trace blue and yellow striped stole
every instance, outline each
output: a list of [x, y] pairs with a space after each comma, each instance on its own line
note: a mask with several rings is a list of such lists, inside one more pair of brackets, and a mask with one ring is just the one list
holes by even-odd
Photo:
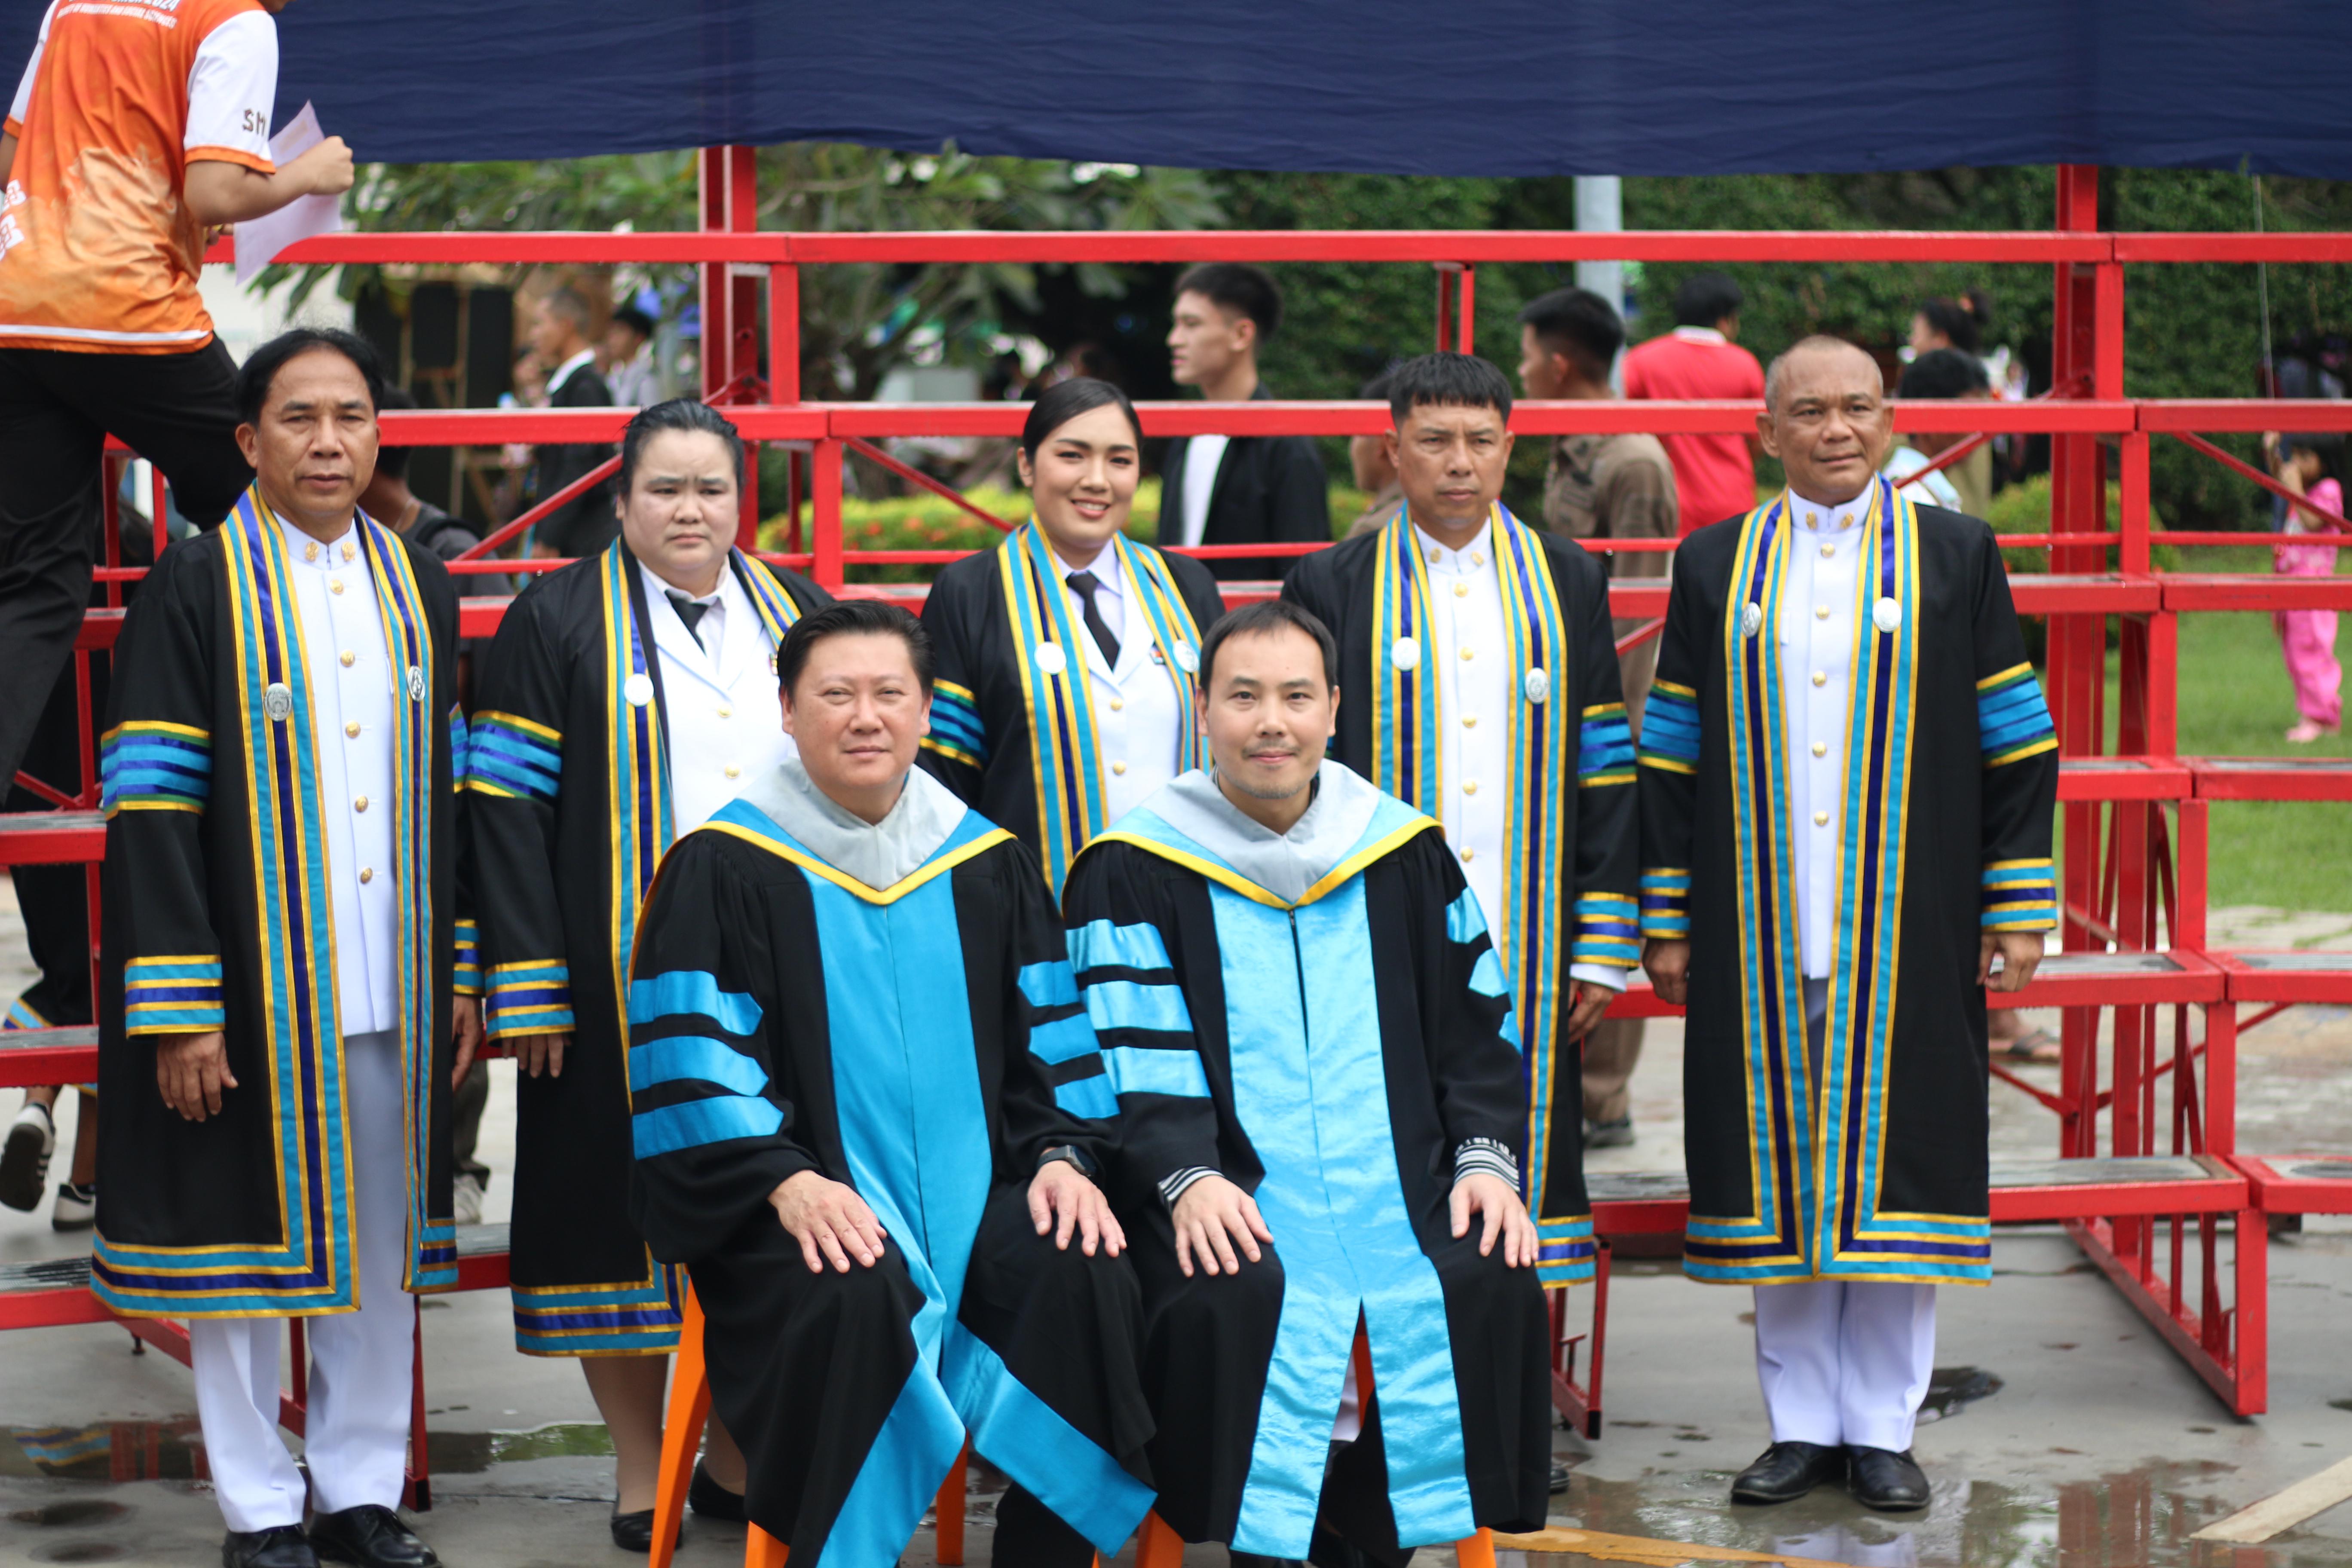
[[[1024, 701], [1043, 865], [1050, 891], [1057, 898], [1076, 854], [1109, 826], [1086, 650], [1091, 637], [1073, 615], [1049, 541], [1034, 518], [998, 547], [998, 565]], [[1193, 698], [1200, 633], [1159, 552], [1114, 534], [1111, 544], [1130, 582], [1134, 583], [1165, 674], [1174, 686], [1181, 715], [1177, 770], [1180, 774], [1201, 765]], [[942, 685], [933, 708], [948, 737], [961, 737], [967, 754], [975, 736], [990, 750], [1000, 738], [983, 735], [970, 692]], [[1047, 645], [1057, 648], [1058, 670], [1038, 658]]]

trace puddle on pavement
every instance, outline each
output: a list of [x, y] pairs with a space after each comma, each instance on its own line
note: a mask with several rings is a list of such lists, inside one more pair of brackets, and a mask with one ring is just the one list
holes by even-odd
[[497, 1464], [563, 1458], [610, 1458], [614, 1454], [608, 1431], [603, 1423], [554, 1423], [525, 1430], [475, 1432], [428, 1431], [428, 1458], [434, 1474], [478, 1474]]
[[93, 1499], [58, 1501], [14, 1511], [7, 1516], [13, 1522], [41, 1527], [74, 1527], [111, 1521], [126, 1515], [130, 1511], [123, 1504]]
[[201, 1447], [196, 1418], [187, 1416], [163, 1421], [105, 1423], [80, 1426], [10, 1426], [0, 1429], [12, 1442], [0, 1446], [0, 1474], [117, 1482], [194, 1479], [202, 1475]]
[[[1967, 1478], [1931, 1464], [1932, 1506], [1917, 1520], [1869, 1513], [1834, 1486], [1771, 1510], [1733, 1510], [1725, 1500], [1732, 1470], [1661, 1472], [1633, 1482], [1601, 1480], [1580, 1467], [1572, 1471], [1569, 1491], [1554, 1500], [1554, 1521], [1595, 1531], [1708, 1547], [1784, 1553], [1860, 1568], [2290, 1568], [2352, 1561], [2352, 1555], [2313, 1554], [2322, 1542], [2274, 1542], [2273, 1551], [2231, 1555], [2189, 1539], [2197, 1530], [2235, 1510], [2218, 1492], [2232, 1467], [2213, 1463], [2160, 1461], [2089, 1480], [2033, 1489]], [[1580, 1554], [1528, 1553], [1529, 1565], [1594, 1562]]]

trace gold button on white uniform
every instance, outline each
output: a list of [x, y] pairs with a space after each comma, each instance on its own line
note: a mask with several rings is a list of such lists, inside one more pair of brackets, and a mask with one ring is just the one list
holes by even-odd
[[1820, 546], [1820, 554], [1824, 558], [1833, 557], [1836, 547], [1832, 544], [1825, 543]]
[[331, 594], [340, 595], [344, 593], [344, 584], [341, 579], [331, 579], [330, 585]]
[[1474, 850], [1469, 847], [1464, 847], [1460, 852], [1460, 857], [1463, 861], [1469, 862], [1474, 858]]
[[1436, 563], [1439, 559], [1439, 553], [1436, 549], [1433, 548], [1427, 552], [1427, 561], [1432, 563]]
[[1814, 824], [1818, 826], [1822, 826], [1827, 825], [1829, 818], [1829, 814], [1825, 811], [1816, 811], [1813, 816]]
[[1465, 715], [1462, 719], [1462, 723], [1465, 728], [1475, 728], [1478, 721], [1476, 715]]
[[355, 738], [361, 733], [362, 727], [358, 721], [352, 721], [346, 723], [343, 730], [347, 737]]
[[1817, 757], [1825, 756], [1827, 749], [1825, 742], [1817, 742], [1812, 743], [1811, 750], [1812, 754]]
[[725, 765], [722, 770], [724, 776], [730, 779], [740, 776], [740, 767], [736, 764], [730, 763]]
[[1486, 562], [1482, 552], [1473, 552], [1472, 559], [1474, 565], [1483, 566]]
[[368, 797], [363, 795], [355, 798], [353, 805], [355, 812], [363, 813], [368, 809], [369, 801]]
[[358, 874], [358, 880], [362, 884], [372, 883], [373, 873], [372, 868], [362, 868]]
[[1459, 651], [1460, 658], [1465, 661], [1473, 659], [1475, 656], [1475, 650], [1468, 647], [1464, 647]]
[[1811, 684], [1817, 688], [1824, 686], [1827, 679], [1826, 672], [1821, 671], [1815, 671], [1811, 678]]
[[341, 664], [348, 668], [353, 665], [355, 658], [354, 652], [351, 650], [344, 650], [339, 655]]
[[1817, 619], [1826, 620], [1831, 614], [1830, 607], [1826, 605], [1816, 606], [1814, 613]]
[[723, 704], [718, 707], [717, 713], [718, 717], [724, 719], [731, 718], [732, 714], [731, 706]]
[[1478, 786], [1476, 780], [1468, 780], [1464, 782], [1463, 790], [1465, 795], [1475, 795], [1477, 792]]
[[1112, 770], [1115, 775], [1123, 776], [1127, 771], [1127, 764], [1122, 761], [1114, 761], [1112, 764]]
[[1470, 589], [1466, 583], [1457, 581], [1453, 586], [1453, 592], [1456, 597], [1467, 597]]
[[1110, 707], [1115, 711], [1124, 710], [1124, 698], [1115, 697], [1110, 700]]
[[304, 549], [304, 558], [306, 562], [315, 561], [318, 557], [319, 552], [319, 546], [315, 542], [306, 542]]
[[341, 548], [341, 558], [347, 563], [354, 559], [355, 555], [355, 546], [352, 543], [347, 542], [342, 544]]

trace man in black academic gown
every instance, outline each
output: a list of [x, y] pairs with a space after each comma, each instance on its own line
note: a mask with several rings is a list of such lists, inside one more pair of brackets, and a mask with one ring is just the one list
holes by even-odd
[[1526, 1099], [1510, 996], [1481, 911], [1436, 824], [1325, 756], [1339, 700], [1331, 635], [1302, 609], [1277, 600], [1228, 615], [1206, 638], [1199, 705], [1215, 770], [1182, 774], [1080, 854], [1065, 896], [1072, 959], [1121, 1110], [1124, 1188], [1149, 1318], [1144, 1375], [1159, 1432], [1150, 1449], [1160, 1517], [1186, 1540], [1228, 1542], [1237, 1562], [1347, 1560], [1350, 1548], [1390, 1564], [1488, 1527], [1538, 1529], [1547, 1512], [1550, 1413], [1545, 1304], [1537, 1279], [1538, 1234], [1517, 1194]]
[[1638, 962], [1634, 902], [1637, 837], [1633, 754], [1601, 566], [1574, 542], [1527, 525], [1499, 501], [1510, 450], [1511, 386], [1498, 368], [1475, 356], [1440, 352], [1402, 363], [1384, 377], [1395, 426], [1384, 437], [1405, 499], [1381, 529], [1302, 560], [1282, 592], [1333, 630], [1349, 700], [1339, 715], [1335, 757], [1383, 790], [1436, 817], [1487, 922], [1526, 1045], [1525, 1192], [1541, 1234], [1540, 1272], [1548, 1287], [1591, 1278], [1596, 1249], [1581, 1168], [1579, 1045]]
[[1644, 962], [1663, 1000], [1685, 1003], [1686, 1155], [1691, 1194], [1685, 1271], [1695, 1279], [1754, 1286], [1757, 1357], [1773, 1443], [1733, 1484], [1735, 1501], [1775, 1504], [1843, 1475], [1859, 1501], [1885, 1510], [1925, 1508], [1929, 1489], [1907, 1449], [1933, 1364], [1936, 1285], [1990, 1281], [1985, 981], [2015, 992], [2030, 979], [2057, 911], [2050, 848], [2059, 758], [2051, 720], [2026, 654], [1993, 531], [1980, 520], [1914, 502], [1880, 474], [1893, 425], [1877, 364], [1854, 345], [1816, 336], [1773, 362], [1758, 425], [1766, 451], [1783, 462], [1789, 488], [1764, 507], [1693, 533], [1681, 546], [1641, 749]]
[[673, 847], [663, 862], [636, 936], [630, 995], [636, 1219], [657, 1258], [687, 1267], [704, 1310], [711, 1400], [749, 1460], [748, 1515], [789, 1547], [793, 1563], [858, 1568], [893, 1565], [965, 1441], [1014, 1482], [998, 1510], [997, 1562], [1076, 1568], [1118, 1551], [1151, 1500], [1143, 1456], [1151, 1428], [1135, 1368], [1141, 1308], [1120, 1229], [1097, 1186], [1117, 1110], [1035, 860], [914, 764], [931, 706], [929, 643], [919, 622], [894, 605], [851, 600], [803, 617], [783, 640], [778, 674], [797, 752]]
[[[117, 1314], [190, 1320], [192, 1363], [213, 1489], [228, 1525], [226, 1568], [315, 1568], [315, 1552], [378, 1568], [426, 1568], [438, 1559], [396, 1520], [409, 1429], [415, 1293], [457, 1287], [448, 1123], [452, 1077], [464, 1075], [479, 1028], [473, 997], [453, 997], [457, 897], [452, 848], [456, 595], [439, 561], [355, 509], [374, 459], [380, 370], [373, 349], [351, 334], [299, 329], [255, 351], [239, 374], [237, 437], [257, 480], [223, 526], [164, 551], [122, 625], [100, 760], [107, 825], [100, 1010], [100, 1198], [91, 1289]], [[278, 1435], [281, 1318], [310, 1318], [310, 1397], [300, 1469]]]

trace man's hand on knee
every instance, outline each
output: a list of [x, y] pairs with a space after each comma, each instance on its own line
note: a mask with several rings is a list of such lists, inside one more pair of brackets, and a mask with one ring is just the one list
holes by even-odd
[[1252, 1197], [1233, 1183], [1217, 1174], [1201, 1177], [1184, 1189], [1172, 1210], [1177, 1258], [1181, 1273], [1192, 1277], [1195, 1258], [1207, 1274], [1239, 1273], [1238, 1253], [1252, 1262], [1261, 1261], [1260, 1244], [1274, 1241]]
[[1538, 1232], [1517, 1194], [1498, 1177], [1489, 1173], [1472, 1173], [1457, 1179], [1450, 1194], [1452, 1233], [1456, 1238], [1466, 1236], [1473, 1214], [1482, 1215], [1484, 1223], [1479, 1249], [1481, 1256], [1491, 1256], [1499, 1235], [1503, 1243], [1505, 1262], [1510, 1267], [1532, 1266], [1538, 1259]]
[[1055, 1160], [1042, 1166], [1028, 1191], [1028, 1206], [1038, 1235], [1043, 1236], [1053, 1230], [1055, 1247], [1066, 1250], [1075, 1229], [1085, 1255], [1092, 1257], [1100, 1246], [1108, 1257], [1117, 1257], [1125, 1247], [1125, 1237], [1103, 1193], [1093, 1182], [1065, 1160]]
[[769, 1197], [784, 1228], [798, 1241], [811, 1272], [822, 1273], [828, 1260], [836, 1271], [848, 1273], [852, 1256], [863, 1266], [873, 1267], [882, 1257], [885, 1234], [872, 1210], [851, 1186], [827, 1179], [810, 1170], [788, 1177]]

